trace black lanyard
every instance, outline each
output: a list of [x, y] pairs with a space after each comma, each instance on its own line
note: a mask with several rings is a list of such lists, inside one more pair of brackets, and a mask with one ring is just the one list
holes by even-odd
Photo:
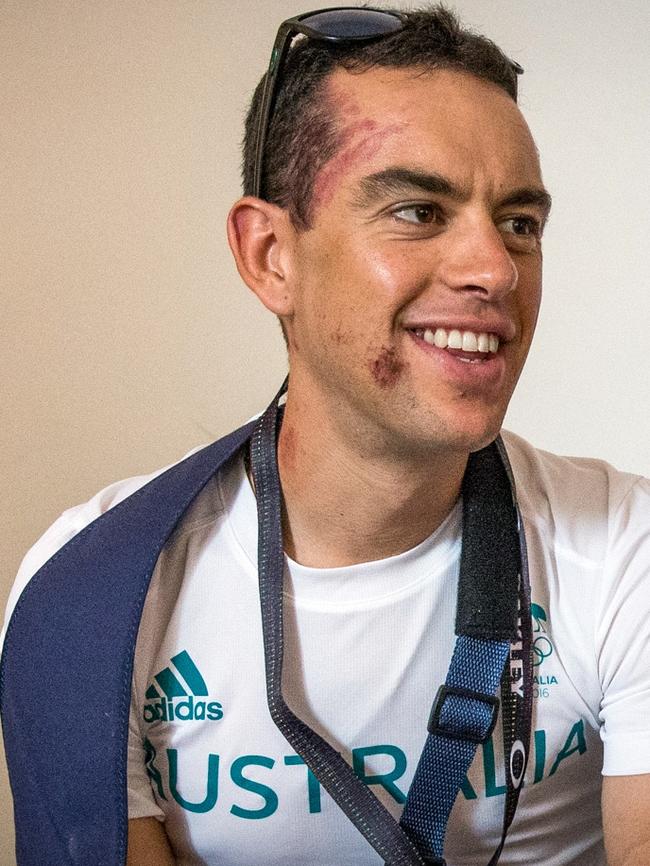
[[[391, 815], [335, 749], [294, 714], [284, 701], [281, 684], [284, 647], [283, 602], [284, 555], [281, 522], [281, 490], [277, 465], [277, 440], [281, 419], [278, 402], [287, 383], [258, 422], [250, 442], [251, 467], [256, 490], [258, 517], [258, 563], [268, 706], [272, 720], [328, 793], [389, 866], [423, 866], [427, 864], [444, 864], [442, 857], [435, 857], [414, 842], [410, 835]], [[501, 843], [487, 866], [496, 865], [515, 812], [527, 761], [532, 713], [532, 629], [525, 543], [522, 529], [516, 527], [518, 566], [515, 573], [514, 591], [495, 592], [494, 574], [482, 567], [482, 545], [467, 545], [464, 527], [456, 629], [467, 628], [479, 637], [488, 629], [498, 629], [518, 616], [518, 634], [511, 642], [509, 663], [504, 668], [501, 685], [503, 730], [507, 788]], [[464, 481], [464, 524], [472, 519], [465, 507], [472, 486], [484, 497], [483, 480], [477, 472]], [[514, 489], [508, 463], [501, 445], [499, 456], [508, 475], [510, 496]], [[518, 515], [513, 497], [509, 503], [513, 514]], [[481, 524], [479, 504], [477, 516], [479, 536]], [[478, 565], [466, 561], [473, 556], [478, 559]]]

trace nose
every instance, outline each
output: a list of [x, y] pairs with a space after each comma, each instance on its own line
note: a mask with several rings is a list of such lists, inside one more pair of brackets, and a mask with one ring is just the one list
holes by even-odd
[[442, 279], [452, 290], [468, 292], [484, 300], [497, 301], [501, 300], [516, 289], [519, 275], [515, 263], [506, 246], [502, 235], [491, 219], [486, 217], [451, 231], [447, 236], [449, 242], [441, 272]]

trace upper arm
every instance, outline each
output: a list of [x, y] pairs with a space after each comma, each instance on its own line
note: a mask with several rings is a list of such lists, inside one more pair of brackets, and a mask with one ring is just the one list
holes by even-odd
[[604, 837], [608, 866], [647, 866], [650, 862], [650, 774], [603, 777], [602, 802]]
[[126, 866], [175, 866], [175, 860], [163, 824], [154, 817], [130, 819], [128, 825], [128, 849]]

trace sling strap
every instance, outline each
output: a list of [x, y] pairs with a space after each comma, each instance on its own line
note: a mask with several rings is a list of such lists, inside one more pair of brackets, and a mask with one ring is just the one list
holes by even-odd
[[282, 416], [278, 404], [287, 382], [259, 421], [251, 439], [251, 462], [257, 498], [259, 535], [258, 563], [269, 712], [276, 725], [342, 810], [388, 864], [444, 864], [443, 851], [446, 826], [454, 802], [479, 743], [486, 743], [497, 721], [499, 700], [494, 694], [502, 680], [505, 713], [503, 717], [504, 754], [515, 760], [518, 776], [507, 781], [502, 840], [489, 865], [498, 861], [517, 803], [530, 737], [531, 713], [525, 714], [526, 704], [514, 701], [510, 695], [521, 691], [519, 682], [514, 690], [505, 666], [514, 651], [526, 657], [520, 646], [522, 623], [519, 613], [526, 598], [527, 572], [521, 568], [520, 527], [512, 477], [501, 446], [493, 445], [471, 456], [463, 483], [463, 535], [456, 624], [457, 640], [446, 682], [439, 692], [429, 720], [429, 734], [410, 789], [400, 824], [395, 821], [334, 748], [292, 713], [282, 697], [283, 633], [282, 597], [284, 561], [281, 521], [281, 492], [277, 464], [277, 439]]
[[18, 601], [7, 630], [0, 666], [0, 707], [7, 760], [14, 801], [17, 864], [21, 866], [119, 866], [125, 863], [127, 839], [127, 738], [134, 651], [137, 632], [151, 575], [163, 546], [190, 503], [220, 467], [247, 441], [255, 424], [249, 424], [162, 473], [81, 531], [34, 575]]
[[[531, 636], [530, 618], [523, 624], [520, 614], [522, 608], [529, 610], [527, 570], [522, 567], [521, 532], [512, 479], [504, 459], [506, 454], [494, 445], [471, 455], [463, 481], [463, 533], [456, 622], [457, 638], [445, 684], [439, 690], [431, 712], [426, 740], [400, 821], [429, 863], [444, 864], [443, 852], [446, 827], [456, 796], [472, 761], [478, 744], [486, 743], [497, 723], [499, 701], [495, 694], [502, 680], [504, 754], [514, 767], [507, 780], [502, 839], [488, 866], [497, 864], [516, 807], [526, 762], [533, 704], [523, 702], [522, 659], [530, 656]], [[520, 660], [510, 667], [516, 675], [513, 683], [507, 664], [517, 654]], [[532, 665], [526, 668], [532, 678]]]
[[[148, 586], [160, 552], [187, 508], [214, 474], [251, 438], [261, 535], [273, 540], [260, 546], [260, 595], [262, 604], [269, 707], [276, 724], [365, 837], [390, 866], [445, 862], [435, 854], [444, 839], [444, 828], [433, 833], [400, 826], [329, 745], [323, 751], [316, 734], [292, 714], [282, 699], [281, 674], [283, 644], [281, 592], [283, 561], [275, 441], [278, 427], [277, 398], [265, 415], [165, 471], [82, 530], [34, 575], [19, 599], [8, 626], [0, 666], [0, 708], [16, 821], [17, 866], [122, 866], [126, 858], [127, 830], [126, 762], [131, 684], [136, 637]], [[447, 692], [440, 707], [435, 725], [480, 727], [483, 722], [467, 721], [457, 702], [468, 698]], [[468, 603], [475, 624], [482, 628], [480, 612], [487, 610], [480, 592]], [[525, 718], [519, 739], [524, 757], [528, 749]], [[447, 681], [448, 688], [458, 688], [453, 663]], [[521, 622], [530, 619], [520, 590]], [[461, 661], [459, 671], [475, 664], [472, 655]], [[502, 694], [513, 694], [513, 688], [504, 675]], [[518, 723], [506, 726], [513, 741]], [[481, 699], [468, 699], [482, 707]], [[459, 594], [459, 613], [464, 604]]]
[[328, 742], [295, 716], [284, 701], [281, 688], [284, 640], [283, 631], [283, 595], [284, 555], [281, 524], [280, 485], [277, 467], [276, 442], [279, 424], [278, 402], [276, 398], [261, 418], [252, 436], [250, 453], [258, 510], [258, 565], [263, 632], [268, 706], [272, 718], [284, 736], [350, 820], [386, 862], [394, 866], [423, 866], [423, 862], [416, 848], [391, 815], [367, 786], [360, 782], [350, 766]]

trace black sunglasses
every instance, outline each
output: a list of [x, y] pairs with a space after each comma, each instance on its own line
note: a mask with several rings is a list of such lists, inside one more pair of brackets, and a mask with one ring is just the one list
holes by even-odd
[[[379, 39], [404, 29], [404, 18], [400, 13], [369, 7], [334, 7], [300, 14], [282, 22], [277, 33], [265, 82], [257, 124], [252, 195], [262, 198], [262, 181], [264, 153], [271, 118], [279, 86], [281, 70], [288, 51], [295, 36], [300, 35], [330, 43], [361, 42]], [[509, 61], [514, 73], [515, 100], [517, 93], [517, 75], [523, 73], [523, 68], [514, 61]]]
[[262, 179], [264, 152], [271, 117], [279, 85], [281, 69], [292, 41], [299, 33], [310, 38], [332, 43], [367, 41], [383, 37], [403, 29], [404, 23], [400, 14], [369, 7], [334, 7], [301, 14], [286, 20], [280, 25], [274, 44], [264, 87], [257, 125], [253, 186], [253, 196], [262, 197]]

